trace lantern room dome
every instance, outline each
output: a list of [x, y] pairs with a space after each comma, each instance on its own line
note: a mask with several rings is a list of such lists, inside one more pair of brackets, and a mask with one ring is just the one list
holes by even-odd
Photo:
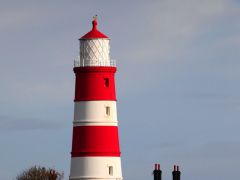
[[95, 16], [92, 22], [92, 30], [90, 31], [86, 34], [80, 38], [80, 40], [83, 39], [95, 39], [100, 38], [109, 39], [109, 37], [104, 34], [97, 29], [97, 23], [98, 25], [97, 21], [96, 16]]

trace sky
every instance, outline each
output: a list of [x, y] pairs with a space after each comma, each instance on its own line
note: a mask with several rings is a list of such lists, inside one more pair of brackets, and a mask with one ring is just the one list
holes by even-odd
[[66, 180], [69, 175], [72, 132], [74, 84], [73, 62], [79, 53], [79, 38], [91, 29], [92, 16], [98, 14], [98, 28], [111, 38], [111, 58], [117, 61], [118, 71], [116, 75], [117, 101], [123, 177], [127, 180], [142, 180], [153, 179], [152, 172], [154, 163], [160, 163], [163, 174], [163, 180], [170, 180], [173, 164], [179, 164], [183, 180], [218, 180], [235, 179], [239, 178], [240, 156], [240, 70], [240, 0], [173, 0], [103, 1], [51, 0], [33, 1], [27, 0], [19, 1], [15, 0], [7, 1], [1, 0], [0, 5], [0, 112], [0, 179], [11, 180], [23, 170], [34, 165], [52, 167], [64, 172]]

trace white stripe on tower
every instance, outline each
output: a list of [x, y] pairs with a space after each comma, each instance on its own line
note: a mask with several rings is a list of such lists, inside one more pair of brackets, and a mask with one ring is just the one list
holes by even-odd
[[72, 165], [71, 171], [71, 175], [73, 178], [70, 179], [121, 179], [122, 174], [121, 173], [121, 162], [120, 157], [78, 157], [76, 158], [72, 158], [71, 167]]
[[87, 126], [85, 125], [92, 126], [98, 125], [109, 126], [117, 126], [117, 116], [116, 101], [77, 101], [79, 102], [75, 102], [74, 109], [74, 120], [73, 122], [74, 126]]
[[109, 51], [109, 38], [97, 30], [97, 23], [96, 18], [93, 21], [93, 29], [80, 39], [80, 60], [75, 63], [74, 71], [76, 76], [74, 114], [73, 128], [72, 151], [70, 177], [71, 180], [97, 180], [95, 179], [103, 180], [110, 179], [121, 180], [122, 176], [119, 141], [118, 135], [117, 112], [116, 103], [115, 82], [114, 75], [116, 71], [115, 64], [110, 60]]

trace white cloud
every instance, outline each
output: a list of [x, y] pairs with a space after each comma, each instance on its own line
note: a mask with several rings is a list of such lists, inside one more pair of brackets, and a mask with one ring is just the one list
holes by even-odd
[[203, 36], [207, 36], [207, 32], [215, 30], [217, 24], [227, 17], [231, 18], [231, 14], [233, 17], [236, 13], [236, 6], [240, 6], [232, 1], [224, 0], [213, 0], [209, 1], [205, 0], [201, 1], [195, 0], [182, 0], [184, 1], [172, 0], [170, 1], [167, 0], [163, 1], [150, 1], [146, 6], [141, 9], [137, 9], [138, 18], [134, 24], [127, 28], [138, 30], [132, 34], [134, 43], [129, 42], [132, 46], [126, 54], [130, 54], [130, 59], [134, 59], [144, 61], [148, 60], [163, 61], [170, 58], [172, 59], [180, 56], [186, 53], [193, 43]]
[[0, 7], [0, 29], [3, 30], [18, 30], [18, 32], [21, 28], [25, 27], [29, 28], [35, 24], [49, 24], [49, 25], [57, 21], [58, 22], [67, 17], [67, 15], [61, 12], [67, 7], [65, 6], [56, 6], [62, 3], [60, 2], [56, 3], [56, 1], [54, 2], [47, 2], [37, 3], [33, 1], [13, 1], [9, 2], [5, 1], [7, 2], [1, 2]]
[[30, 130], [49, 129], [57, 129], [62, 127], [62, 126], [60, 122], [43, 120], [39, 119], [30, 118], [26, 118], [20, 117], [22, 118], [18, 118], [11, 116], [0, 116], [0, 130], [1, 132], [8, 131], [15, 131]]
[[[232, 29], [237, 27], [240, 22], [236, 17], [239, 17], [240, 11], [236, 11], [240, 6], [237, 2], [225, 0], [213, 0], [209, 1], [187, 0], [182, 1], [174, 0], [166, 1], [149, 1], [144, 7], [135, 9], [133, 15], [129, 14], [132, 24], [130, 23], [124, 35], [125, 39], [120, 41], [124, 46], [119, 58], [119, 65], [124, 67], [121, 76], [123, 78], [121, 87], [125, 87], [133, 92], [137, 89], [142, 90], [152, 88], [162, 76], [162, 72], [168, 72], [168, 75], [173, 76], [177, 73], [180, 73], [188, 68], [190, 72], [194, 69], [201, 68], [201, 74], [210, 72], [210, 67], [217, 71], [220, 66], [224, 68], [227, 66], [216, 62], [211, 62], [212, 58], [220, 60], [224, 58], [231, 53], [231, 49], [238, 48], [239, 30], [236, 29], [234, 33]], [[235, 67], [233, 73], [238, 74], [236, 63], [232, 63]], [[239, 54], [234, 54], [235, 60], [240, 56]], [[133, 20], [132, 16], [136, 18]]]

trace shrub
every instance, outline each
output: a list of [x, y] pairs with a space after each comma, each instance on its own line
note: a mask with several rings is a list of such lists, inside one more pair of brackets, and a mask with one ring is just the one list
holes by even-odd
[[61, 173], [55, 170], [56, 169], [42, 167], [38, 166], [34, 166], [30, 168], [25, 170], [16, 177], [17, 180], [62, 180], [64, 175], [64, 174], [62, 171]]

